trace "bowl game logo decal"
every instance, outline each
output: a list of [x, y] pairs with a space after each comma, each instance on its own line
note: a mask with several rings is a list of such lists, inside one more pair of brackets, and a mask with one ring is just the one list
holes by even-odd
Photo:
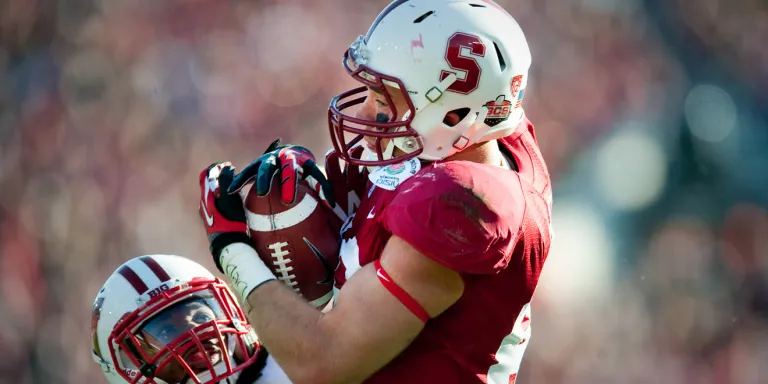
[[394, 190], [404, 181], [417, 173], [421, 167], [421, 162], [417, 159], [409, 159], [403, 162], [381, 167], [370, 173], [368, 177], [374, 186], [389, 190]]
[[483, 106], [487, 108], [487, 114], [484, 121], [485, 124], [491, 127], [495, 126], [502, 122], [506, 121], [509, 117], [513, 109], [511, 101], [507, 100], [504, 95], [499, 95], [495, 101], [490, 101]]
[[396, 175], [402, 173], [405, 169], [405, 165], [402, 163], [398, 163], [390, 165], [389, 166], [385, 168], [385, 170], [388, 174], [392, 175]]

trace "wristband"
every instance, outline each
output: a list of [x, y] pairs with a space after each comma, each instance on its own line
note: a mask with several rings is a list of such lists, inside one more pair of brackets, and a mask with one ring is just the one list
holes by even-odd
[[250, 246], [244, 243], [233, 243], [222, 248], [219, 259], [223, 272], [229, 280], [232, 290], [236, 292], [244, 304], [250, 292], [259, 286], [268, 281], [276, 279], [272, 272], [260, 258], [255, 250]]
[[252, 239], [244, 232], [223, 232], [221, 233], [217, 233], [209, 234], [209, 242], [210, 244], [209, 249], [212, 255], [217, 268], [223, 273], [223, 269], [220, 262], [220, 256], [224, 247], [236, 243], [244, 243], [253, 247]]

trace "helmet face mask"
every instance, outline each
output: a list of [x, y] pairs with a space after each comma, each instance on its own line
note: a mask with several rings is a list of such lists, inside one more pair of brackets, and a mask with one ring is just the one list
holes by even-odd
[[[358, 61], [365, 61], [349, 56], [354, 53], [354, 49], [350, 49], [344, 54], [343, 65], [348, 74], [364, 85], [338, 95], [331, 100], [328, 117], [331, 137], [335, 149], [349, 163], [359, 165], [380, 166], [394, 163], [418, 156], [424, 150], [419, 134], [411, 126], [415, 108], [404, 84], [397, 78], [380, 73], [362, 64], [357, 64]], [[352, 115], [349, 111], [365, 102], [369, 90], [384, 95], [390, 110], [388, 121], [371, 120]], [[366, 138], [372, 138], [367, 149], [374, 155], [372, 159], [362, 160], [348, 156], [349, 152]], [[403, 140], [411, 151], [396, 158], [391, 157], [394, 139]], [[392, 92], [397, 92], [397, 99], [406, 102], [407, 111], [398, 111]], [[353, 138], [347, 142], [345, 134], [351, 134]], [[358, 44], [363, 37], [358, 37]]]
[[[415, 157], [428, 161], [442, 160], [477, 143], [503, 137], [512, 133], [523, 119], [522, 96], [527, 80], [527, 73], [531, 60], [527, 42], [516, 21], [505, 11], [490, 0], [441, 2], [422, 0], [396, 0], [381, 12], [364, 36], [359, 36], [344, 54], [342, 64], [349, 75], [364, 86], [343, 93], [333, 98], [329, 107], [328, 124], [334, 148], [347, 163], [365, 166], [378, 166], [396, 163]], [[382, 94], [390, 106], [398, 104], [387, 120], [352, 114], [353, 108], [364, 106], [366, 90]], [[367, 144], [368, 156], [355, 160], [349, 153], [353, 146]]]
[[[127, 357], [132, 365], [138, 368], [143, 375], [158, 378], [167, 382], [180, 382], [185, 379], [203, 383], [200, 377], [207, 377], [212, 383], [223, 380], [222, 374], [234, 373], [233, 362], [226, 358], [233, 347], [240, 350], [241, 357], [253, 354], [252, 347], [245, 344], [242, 338], [248, 334], [248, 330], [238, 324], [246, 319], [222, 281], [200, 280], [164, 292], [129, 314], [115, 328], [109, 339], [110, 353], [114, 361]], [[172, 324], [173, 318], [191, 314], [192, 322]], [[214, 366], [223, 363], [227, 368], [219, 373]], [[124, 370], [120, 370], [124, 378], [130, 380], [132, 376]], [[191, 311], [192, 304], [197, 304], [197, 314]], [[194, 357], [198, 359], [190, 363], [189, 357]], [[228, 339], [238, 340], [229, 344]]]
[[[92, 323], [94, 339], [94, 358], [100, 365], [110, 383], [216, 383], [236, 375], [256, 360], [259, 346], [256, 337], [236, 299], [226, 284], [196, 263], [177, 256], [156, 255], [133, 259], [120, 267], [104, 285], [94, 304], [94, 319]], [[146, 284], [152, 278], [142, 275], [141, 264], [147, 258], [158, 260], [170, 271], [165, 275], [173, 279], [157, 285]], [[123, 270], [130, 268], [144, 283], [140, 291], [133, 290], [135, 285], [127, 283]]]

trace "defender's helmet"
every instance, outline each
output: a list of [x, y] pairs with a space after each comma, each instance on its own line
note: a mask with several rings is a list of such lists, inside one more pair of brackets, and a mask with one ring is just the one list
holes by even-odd
[[135, 383], [216, 383], [236, 376], [243, 369], [255, 361], [259, 346], [256, 336], [234, 296], [226, 284], [197, 263], [184, 257], [168, 255], [149, 255], [135, 258], [121, 265], [106, 281], [94, 301], [91, 327], [94, 359], [101, 367], [109, 382], [114, 384]]

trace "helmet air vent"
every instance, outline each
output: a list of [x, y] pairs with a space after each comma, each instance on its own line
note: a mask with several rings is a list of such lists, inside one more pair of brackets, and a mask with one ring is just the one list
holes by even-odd
[[500, 69], [503, 72], [507, 66], [503, 56], [496, 42], [493, 43], [495, 50], [495, 51], [499, 61]]
[[420, 23], [428, 17], [433, 14], [434, 14], [434, 11], [430, 11], [420, 16], [416, 19], [415, 19], [413, 23], [417, 24]]

